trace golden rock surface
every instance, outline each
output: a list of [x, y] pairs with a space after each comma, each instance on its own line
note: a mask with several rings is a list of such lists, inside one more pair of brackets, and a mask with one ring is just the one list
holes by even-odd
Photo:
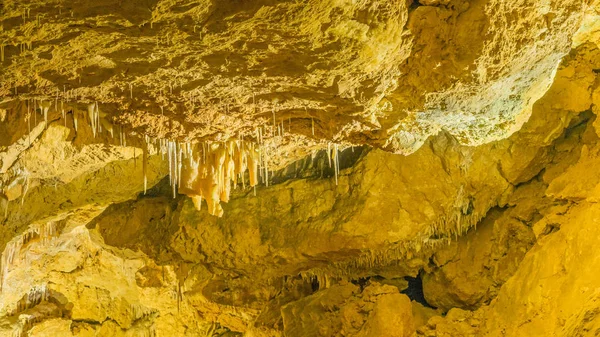
[[466, 0], [251, 1], [121, 0], [75, 1], [5, 0], [0, 8], [0, 337], [91, 336], [405, 337], [422, 336], [597, 336], [600, 332], [600, 170], [600, 2], [579, 0], [546, 1]]

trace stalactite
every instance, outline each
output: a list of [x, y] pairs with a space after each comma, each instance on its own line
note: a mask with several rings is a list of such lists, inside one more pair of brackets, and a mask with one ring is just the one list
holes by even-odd
[[333, 158], [335, 179], [336, 186], [338, 185], [339, 165], [339, 149], [338, 144], [334, 144], [333, 152], [332, 154]]
[[262, 144], [262, 134], [260, 128], [256, 128], [255, 131], [256, 129], [256, 137], [258, 144]]
[[33, 103], [33, 108], [34, 120], [34, 124], [37, 125], [37, 111], [36, 104], [37, 102], [34, 98]]
[[65, 128], [67, 126], [66, 113], [64, 106], [64, 102], [65, 101], [61, 100], [61, 113], [64, 123]]
[[97, 111], [97, 104], [95, 103], [89, 103], [87, 109], [88, 107], [88, 115], [90, 119], [93, 134], [94, 138], [96, 137], [97, 133], [97, 117], [96, 119]]
[[[46, 284], [38, 285], [33, 287], [15, 304], [15, 308], [8, 311], [8, 316], [15, 316], [27, 310], [35, 307], [44, 301], [48, 301], [51, 293]], [[40, 318], [36, 315], [29, 315], [20, 321], [22, 330], [26, 330], [34, 323]]]
[[49, 222], [44, 224], [32, 224], [24, 233], [7, 243], [3, 252], [0, 258], [0, 291], [3, 289], [5, 278], [9, 271], [10, 267], [22, 258], [22, 253], [24, 254], [23, 258], [27, 259], [27, 251], [23, 249], [28, 243], [35, 239], [41, 241], [41, 245], [46, 245], [59, 234], [56, 222]]
[[176, 146], [177, 144], [176, 150], [177, 148], [177, 185], [180, 186], [181, 184], [181, 173], [183, 162], [183, 155], [184, 153], [181, 144], [177, 143]]
[[77, 114], [75, 110], [73, 110], [73, 120], [74, 128], [77, 133], [78, 130], [78, 121]]
[[332, 275], [327, 272], [317, 268], [307, 271], [300, 272], [299, 275], [304, 282], [311, 283], [315, 281], [319, 284], [319, 289], [326, 289], [330, 287], [332, 279], [338, 279], [342, 277]]
[[47, 129], [48, 123], [48, 114], [51, 103], [50, 101], [40, 101], [40, 108], [42, 113], [44, 117], [45, 126]]
[[144, 143], [143, 152], [142, 164], [143, 168], [143, 173], [144, 191], [144, 195], [146, 195], [147, 191], [147, 169], [148, 153], [149, 139], [147, 135], [146, 135], [144, 139], [145, 139]]
[[274, 104], [272, 108], [272, 112], [273, 124], [271, 131], [272, 135], [273, 134], [275, 133], [276, 121], [276, 104]]
[[222, 143], [212, 143], [202, 146], [202, 151], [192, 151], [192, 155], [189, 161], [182, 162], [180, 173], [172, 171], [173, 175], [180, 175], [174, 180], [175, 184], [180, 181], [179, 192], [192, 197], [196, 208], [200, 208], [202, 199], [206, 200], [209, 213], [213, 215], [221, 216], [223, 212], [220, 202], [228, 202], [230, 197], [231, 185], [238, 183], [238, 177], [248, 171], [250, 186], [255, 187], [258, 181], [258, 173], [259, 153], [254, 143], [238, 140]]
[[266, 148], [264, 148], [260, 151], [262, 160], [261, 165], [261, 166], [264, 172], [263, 175], [263, 179], [266, 187], [267, 186], [269, 185], [269, 177], [268, 162], [268, 158]]
[[166, 145], [167, 147], [167, 155], [168, 159], [169, 171], [170, 184], [172, 188], [173, 196], [173, 198], [176, 198], [176, 182], [177, 180], [175, 166], [174, 150], [173, 147], [174, 141], [167, 141]]
[[102, 125], [100, 115], [99, 107], [97, 102], [95, 102], [95, 109], [96, 125], [98, 129], [98, 133], [102, 133]]

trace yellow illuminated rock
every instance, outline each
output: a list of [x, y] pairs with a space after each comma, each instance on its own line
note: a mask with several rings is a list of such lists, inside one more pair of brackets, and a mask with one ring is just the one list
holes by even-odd
[[520, 1], [493, 0], [217, 1], [150, 0], [45, 1], [6, 0], [0, 4], [0, 337], [113, 337], [203, 336], [212, 337], [303, 337], [598, 336], [600, 329], [600, 175], [600, 6], [598, 0]]

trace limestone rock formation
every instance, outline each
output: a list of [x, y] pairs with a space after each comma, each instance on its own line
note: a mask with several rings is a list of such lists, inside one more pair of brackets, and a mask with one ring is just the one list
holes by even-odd
[[532, 229], [523, 223], [511, 217], [510, 212], [502, 212], [495, 210], [490, 210], [484, 219], [478, 224], [478, 228], [446, 247], [441, 248], [433, 256], [434, 267], [430, 273], [426, 270], [423, 276], [423, 289], [426, 300], [432, 306], [446, 310], [456, 307], [473, 309], [497, 296], [498, 289], [516, 270], [523, 257], [536, 240]]
[[600, 121], [600, 3], [596, 0], [533, 1], [479, 0], [236, 1], [140, 0], [6, 0], [0, 6], [0, 336], [148, 336], [292, 337], [297, 336], [596, 336], [600, 331], [600, 255], [595, 247], [600, 235]]
[[316, 335], [335, 336], [351, 335], [356, 336], [380, 336], [384, 335], [397, 337], [412, 336], [414, 329], [412, 319], [411, 302], [407, 296], [399, 293], [397, 287], [387, 285], [381, 286], [376, 284], [370, 285], [361, 290], [357, 285], [342, 283], [287, 305], [281, 310], [285, 335], [310, 336]]

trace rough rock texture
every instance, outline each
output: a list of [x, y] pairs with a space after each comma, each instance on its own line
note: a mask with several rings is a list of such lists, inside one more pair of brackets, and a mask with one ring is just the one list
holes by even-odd
[[536, 240], [532, 229], [523, 223], [511, 217], [510, 212], [491, 210], [477, 228], [450, 245], [441, 249], [434, 254], [433, 261], [436, 269], [423, 275], [423, 287], [425, 298], [430, 305], [448, 310], [454, 307], [473, 308], [496, 297], [498, 289], [515, 271], [523, 257]]
[[[0, 203], [0, 336], [484, 336], [596, 336], [600, 331], [598, 230], [600, 187], [600, 121], [600, 7], [598, 2], [505, 0], [339, 1], [278, 2], [266, 1], [7, 1], [0, 3]], [[215, 179], [222, 213], [217, 217], [201, 202], [178, 192], [178, 177], [192, 166], [190, 157], [204, 164]], [[238, 155], [239, 144], [251, 144], [259, 157], [259, 186], [223, 183], [222, 178], [245, 163], [223, 164]], [[207, 146], [221, 147], [222, 157], [205, 160]]]
[[[516, 216], [529, 224], [536, 237], [536, 244], [525, 255], [515, 272], [500, 289], [491, 303], [474, 312], [457, 311], [453, 308], [445, 318], [431, 319], [427, 326], [418, 329], [418, 336], [595, 336], [600, 332], [597, 290], [599, 286], [597, 280], [598, 261], [595, 247], [598, 236], [596, 196], [599, 181], [592, 167], [598, 159], [599, 144], [595, 122], [588, 121], [570, 127], [567, 134], [553, 146], [555, 154], [538, 177], [538, 193], [542, 192], [538, 203], [525, 202], [522, 208], [524, 216]], [[579, 46], [573, 65], [564, 81], [560, 81], [560, 70], [554, 87], [571, 88], [561, 102], [555, 102], [552, 108], [570, 112], [585, 109], [584, 114], [597, 111], [600, 100], [597, 72], [599, 51], [597, 45]], [[437, 300], [451, 302], [457, 295], [455, 290], [440, 296]], [[478, 289], [469, 289], [468, 296], [478, 296]], [[517, 208], [524, 198], [518, 197], [514, 202]], [[443, 267], [437, 272], [444, 276], [448, 273]]]
[[[3, 53], [0, 93], [5, 107], [11, 108], [20, 100], [36, 98], [61, 101], [49, 110], [50, 116], [58, 118], [64, 103], [73, 116], [85, 114], [85, 103], [100, 103], [101, 118], [108, 123], [117, 123], [133, 133], [180, 140], [223, 140], [238, 136], [255, 137], [255, 130], [263, 128], [275, 164], [290, 161], [279, 156], [295, 158], [325, 141], [372, 145], [403, 153], [415, 152], [429, 136], [445, 130], [463, 144], [476, 145], [506, 137], [520, 128], [529, 115], [534, 102], [543, 95], [561, 58], [569, 51], [574, 33], [580, 28], [587, 3], [583, 0], [548, 1], [540, 5], [537, 1], [465, 0], [416, 2], [411, 0], [311, 1], [307, 3], [260, 1], [185, 1], [179, 0], [27, 1], [5, 0], [0, 17], [0, 43]], [[277, 131], [280, 124], [286, 132]]]
[[388, 285], [380, 286], [376, 284], [368, 286], [361, 291], [358, 286], [351, 284], [340, 284], [282, 307], [282, 315], [285, 335], [296, 336], [380, 336], [384, 335], [397, 337], [412, 336], [414, 329], [412, 319], [411, 302], [407, 296], [398, 293], [398, 288]]

